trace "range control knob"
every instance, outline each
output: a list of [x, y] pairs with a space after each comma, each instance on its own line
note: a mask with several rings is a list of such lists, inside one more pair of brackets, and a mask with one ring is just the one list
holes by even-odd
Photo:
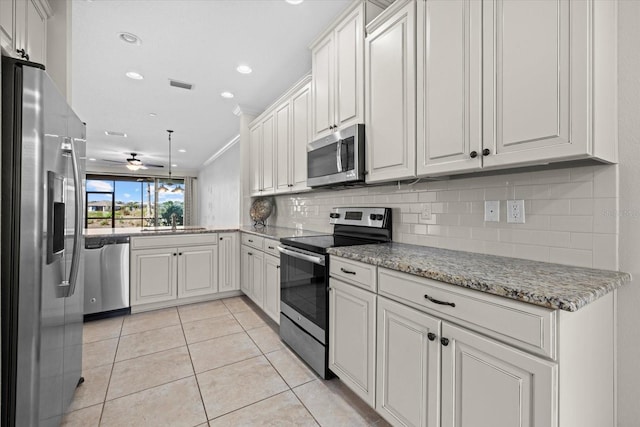
[[369, 215], [370, 220], [376, 220], [376, 214], [370, 214], [370, 217]]
[[340, 217], [340, 214], [338, 213], [330, 213], [330, 218], [334, 218], [335, 219]]
[[381, 214], [377, 214], [376, 216], [376, 220], [380, 220], [379, 221], [383, 220], [384, 216]]

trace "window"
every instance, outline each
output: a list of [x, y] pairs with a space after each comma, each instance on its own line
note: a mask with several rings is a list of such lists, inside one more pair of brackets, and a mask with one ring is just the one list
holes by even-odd
[[86, 208], [86, 228], [114, 228], [133, 227], [138, 228], [154, 226], [166, 226], [171, 224], [171, 216], [175, 213], [177, 217], [177, 224], [181, 226], [184, 222], [183, 214], [184, 210], [184, 180], [178, 179], [167, 180], [160, 178], [133, 177], [93, 175], [87, 175], [85, 204]]

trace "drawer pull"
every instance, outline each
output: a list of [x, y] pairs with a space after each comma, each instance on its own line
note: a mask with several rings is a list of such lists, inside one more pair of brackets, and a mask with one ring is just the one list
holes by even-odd
[[443, 305], [447, 305], [453, 307], [455, 307], [455, 303], [452, 303], [438, 300], [433, 298], [426, 294], [425, 293], [424, 298], [436, 304]]
[[275, 247], [271, 246], [268, 246], [268, 249], [275, 250]]
[[254, 254], [251, 252], [246, 253], [250, 256], [251, 256]]
[[248, 238], [248, 242], [253, 243], [253, 240], [249, 239]]
[[340, 270], [344, 273], [349, 274], [356, 275], [356, 272], [344, 269], [345, 268], [340, 268]]
[[444, 346], [448, 346], [449, 342], [449, 339], [445, 338], [441, 338], [441, 344]]
[[436, 334], [430, 332], [430, 333], [427, 334], [427, 336], [430, 341], [434, 341], [436, 338]]

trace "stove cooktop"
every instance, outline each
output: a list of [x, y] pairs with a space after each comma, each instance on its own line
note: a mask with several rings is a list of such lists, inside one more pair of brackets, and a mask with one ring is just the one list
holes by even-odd
[[326, 254], [326, 249], [333, 247], [360, 245], [366, 244], [379, 243], [379, 240], [368, 239], [334, 235], [320, 235], [318, 236], [306, 236], [286, 238], [281, 239], [281, 242], [285, 245], [295, 247], [317, 253]]

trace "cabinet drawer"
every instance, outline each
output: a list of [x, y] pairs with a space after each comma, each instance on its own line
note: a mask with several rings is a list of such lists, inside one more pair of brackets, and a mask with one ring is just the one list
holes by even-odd
[[555, 359], [555, 344], [556, 314], [554, 310], [462, 288], [448, 284], [391, 270], [380, 268], [378, 272], [379, 294], [389, 297], [403, 303], [464, 325], [468, 328], [502, 340], [529, 351]]
[[377, 290], [376, 266], [342, 258], [333, 256], [330, 256], [330, 277], [339, 278], [344, 281], [373, 292]]
[[251, 234], [246, 233], [242, 233], [242, 244], [249, 246], [250, 246], [256, 249], [263, 250], [264, 240], [266, 240], [262, 237]]
[[279, 242], [278, 240], [268, 239], [264, 238], [264, 245], [263, 249], [265, 253], [272, 255], [278, 258], [280, 257], [280, 253], [277, 249]]
[[202, 233], [200, 234], [178, 235], [166, 235], [142, 237], [131, 237], [131, 250], [139, 249], [154, 248], [183, 246], [202, 245], [217, 245], [217, 233]]

